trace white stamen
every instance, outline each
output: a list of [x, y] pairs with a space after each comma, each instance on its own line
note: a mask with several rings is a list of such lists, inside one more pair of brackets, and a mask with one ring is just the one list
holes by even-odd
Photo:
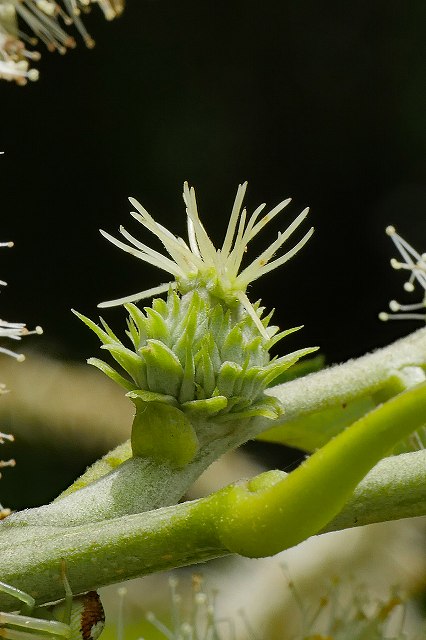
[[410, 311], [422, 309], [426, 307], [426, 300], [423, 302], [415, 304], [403, 305], [394, 300], [392, 300], [389, 304], [390, 309], [394, 312], [403, 311]]
[[0, 432], [0, 444], [4, 444], [5, 441], [12, 442], [14, 442], [14, 437], [12, 434], [8, 434]]
[[9, 356], [15, 358], [18, 362], [22, 362], [26, 359], [24, 354], [18, 354], [8, 349], [1, 347], [0, 348], [0, 353], [2, 353]]
[[16, 462], [14, 459], [10, 459], [6, 461], [0, 460], [0, 468], [12, 467], [12, 468], [16, 466]]
[[[42, 328], [38, 326], [33, 330], [28, 330], [24, 323], [10, 322], [0, 319], [0, 338], [3, 337], [15, 340], [20, 340], [25, 336], [33, 334], [42, 334], [43, 332]], [[22, 354], [18, 354], [11, 350], [4, 347], [0, 347], [0, 353], [4, 353], [4, 354], [14, 358], [18, 361], [23, 361], [26, 357]], [[13, 247], [13, 242], [0, 242], [0, 247]], [[6, 282], [0, 281], [0, 285], [6, 285]], [[0, 443], [1, 441], [1, 434], [0, 435]]]
[[392, 319], [426, 320], [426, 314], [412, 313], [410, 312], [426, 308], [426, 270], [425, 254], [420, 254], [406, 241], [398, 234], [393, 226], [388, 226], [385, 231], [391, 238], [395, 246], [402, 257], [403, 262], [393, 257], [390, 262], [393, 269], [398, 270], [405, 270], [410, 272], [410, 277], [403, 285], [404, 290], [410, 293], [414, 291], [416, 281], [425, 291], [423, 302], [413, 304], [403, 305], [394, 300], [390, 301], [389, 306], [392, 314], [381, 312], [378, 317], [384, 321]]

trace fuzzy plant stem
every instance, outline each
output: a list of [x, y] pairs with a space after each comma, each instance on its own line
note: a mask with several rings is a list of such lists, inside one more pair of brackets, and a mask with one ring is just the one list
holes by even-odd
[[268, 392], [278, 398], [285, 408], [284, 414], [276, 419], [272, 426], [264, 421], [265, 428], [258, 434], [258, 439], [285, 444], [308, 451], [313, 451], [322, 446], [333, 436], [379, 404], [426, 379], [426, 328], [422, 328], [388, 346], [363, 356], [272, 388]]
[[426, 515], [426, 450], [414, 452], [382, 459], [368, 474], [358, 486], [351, 498], [341, 511], [320, 533], [334, 531], [386, 521]]
[[[29, 525], [42, 523], [46, 526], [72, 526], [104, 520], [130, 514], [144, 512], [177, 503], [191, 485], [211, 463], [227, 451], [238, 447], [247, 440], [247, 431], [241, 431], [213, 441], [200, 450], [192, 462], [180, 470], [151, 458], [132, 457], [126, 460], [114, 470], [88, 485], [48, 505], [18, 512], [10, 516], [10, 522]], [[130, 453], [130, 447], [125, 454]]]
[[[408, 454], [396, 460], [386, 461], [357, 487], [369, 471], [397, 441], [426, 422], [426, 382], [388, 401], [342, 432], [290, 474], [279, 471], [267, 472], [249, 481], [230, 486], [206, 498], [140, 514], [126, 515], [108, 520], [69, 527], [57, 527], [38, 525], [25, 526], [8, 517], [0, 525], [0, 574], [3, 580], [31, 594], [42, 604], [64, 596], [59, 567], [61, 559], [65, 559], [73, 593], [77, 593], [114, 582], [165, 569], [203, 561], [233, 552], [252, 557], [271, 555], [299, 543], [317, 533], [336, 528], [333, 519], [340, 518], [342, 527], [368, 523], [376, 518], [382, 520], [425, 513], [426, 489], [425, 453]], [[0, 609], [16, 606], [6, 594], [0, 594]], [[411, 489], [415, 490], [416, 502], [412, 504]], [[351, 503], [357, 510], [351, 517]]]
[[[212, 439], [204, 443], [192, 462], [179, 469], [150, 458], [130, 458], [105, 475], [105, 467], [100, 464], [99, 478], [94, 482], [96, 470], [90, 484], [51, 504], [13, 514], [10, 521], [25, 524], [41, 524], [52, 526], [71, 526], [142, 512], [177, 503], [191, 485], [212, 462], [228, 451], [259, 435], [265, 439], [291, 444], [310, 451], [314, 442], [320, 447], [346, 426], [347, 415], [352, 423], [376, 405], [425, 379], [426, 355], [426, 327], [389, 346], [357, 359], [273, 388], [269, 392], [279, 398], [285, 408], [283, 416], [274, 421], [275, 427], [271, 430], [271, 420], [260, 418], [242, 420], [240, 425], [234, 425], [231, 433], [212, 418], [204, 429], [204, 433], [210, 432]], [[125, 458], [129, 455], [131, 449], [126, 449]], [[340, 418], [333, 422], [336, 412]]]

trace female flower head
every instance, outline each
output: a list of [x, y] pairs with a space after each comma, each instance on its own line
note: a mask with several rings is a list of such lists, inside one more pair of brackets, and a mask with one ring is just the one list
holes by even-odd
[[[88, 361], [125, 388], [137, 408], [132, 433], [133, 455], [156, 456], [179, 466], [189, 462], [202, 444], [218, 437], [218, 428], [231, 433], [236, 419], [241, 429], [241, 422], [257, 416], [275, 419], [284, 410], [277, 399], [264, 393], [266, 388], [301, 357], [315, 350], [310, 348], [270, 359], [269, 349], [296, 328], [278, 333], [278, 327], [269, 325], [272, 313], [265, 316], [259, 302], [251, 304], [245, 291], [250, 283], [290, 259], [309, 239], [312, 229], [290, 250], [273, 260], [274, 255], [307, 215], [307, 210], [303, 211], [277, 239], [244, 269], [240, 268], [248, 244], [266, 224], [289, 203], [285, 200], [259, 219], [265, 205], [258, 207], [248, 220], [245, 209], [241, 211], [246, 184], [239, 186], [224, 241], [220, 249], [215, 248], [199, 218], [194, 192], [185, 182], [184, 189], [188, 230], [188, 243], [176, 236], [152, 218], [138, 202], [130, 199], [136, 210], [132, 215], [162, 242], [167, 254], [160, 253], [139, 241], [124, 229], [119, 229], [127, 243], [117, 239], [102, 230], [103, 235], [119, 248], [171, 274], [172, 281], [136, 294], [99, 305], [103, 307], [124, 304], [129, 314], [127, 334], [132, 348], [125, 346], [101, 318], [101, 327], [82, 315], [77, 314], [96, 334], [120, 367], [120, 372], [95, 357]], [[155, 297], [151, 306], [140, 310], [133, 302], [167, 292], [167, 301]]]
[[247, 185], [247, 181], [238, 188], [222, 248], [215, 248], [199, 218], [194, 189], [185, 182], [183, 195], [186, 208], [188, 232], [188, 243], [177, 237], [153, 219], [147, 211], [133, 198], [128, 199], [138, 211], [130, 214], [161, 240], [169, 256], [163, 255], [140, 242], [120, 226], [120, 232], [129, 244], [123, 243], [101, 229], [101, 233], [111, 242], [125, 251], [173, 275], [175, 280], [130, 296], [103, 303], [98, 306], [104, 307], [133, 302], [168, 291], [170, 287], [176, 288], [180, 295], [192, 290], [204, 288], [214, 298], [221, 300], [230, 308], [240, 303], [250, 316], [265, 339], [270, 337], [249, 300], [246, 293], [247, 286], [253, 281], [285, 263], [297, 253], [309, 239], [313, 232], [312, 227], [297, 244], [283, 255], [272, 260], [276, 253], [307, 216], [309, 209], [304, 209], [283, 233], [279, 233], [277, 239], [244, 269], [240, 271], [241, 264], [249, 243], [261, 230], [270, 221], [288, 205], [291, 199], [285, 199], [259, 220], [259, 216], [267, 205], [263, 204], [256, 209], [248, 220], [246, 209], [241, 210], [243, 200]]
[[383, 322], [392, 319], [426, 320], [426, 313], [417, 313], [418, 311], [426, 309], [426, 253], [420, 254], [406, 241], [398, 234], [393, 226], [388, 226], [385, 231], [389, 235], [403, 260], [391, 259], [391, 266], [396, 270], [404, 270], [409, 272], [409, 278], [404, 284], [404, 290], [411, 293], [415, 290], [415, 283], [419, 284], [424, 290], [424, 296], [423, 301], [413, 304], [401, 304], [395, 300], [390, 301], [389, 306], [392, 313], [382, 312], [378, 316]]

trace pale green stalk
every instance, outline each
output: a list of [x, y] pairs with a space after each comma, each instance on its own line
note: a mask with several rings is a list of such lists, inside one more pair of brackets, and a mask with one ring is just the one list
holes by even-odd
[[344, 419], [330, 423], [330, 412], [339, 411], [344, 417], [347, 410], [352, 421], [360, 417], [345, 408], [354, 403], [365, 412], [374, 407], [380, 398], [391, 397], [423, 379], [426, 360], [426, 327], [394, 343], [394, 344], [352, 361], [273, 388], [269, 392], [279, 398], [285, 408], [285, 413], [274, 421], [280, 425], [270, 430], [271, 421], [260, 418], [242, 421], [239, 427], [228, 433], [223, 424], [215, 425], [214, 418], [209, 421], [210, 435], [217, 429], [217, 434], [199, 450], [193, 461], [180, 470], [152, 459], [142, 458], [128, 458], [131, 449], [120, 446], [114, 459], [114, 465], [123, 460], [127, 460], [105, 475], [109, 467], [99, 463], [100, 478], [93, 484], [96, 477], [96, 465], [90, 476], [91, 484], [51, 504], [12, 515], [12, 521], [33, 524], [69, 526], [150, 510], [178, 502], [192, 483], [211, 463], [225, 452], [260, 434], [262, 438], [284, 442], [310, 450], [314, 441], [319, 447], [345, 426]]
[[426, 328], [422, 328], [388, 346], [361, 357], [273, 388], [268, 391], [280, 400], [285, 408], [285, 412], [274, 421], [274, 426], [261, 432], [260, 439], [274, 442], [278, 442], [310, 451], [322, 446], [334, 435], [379, 404], [408, 388], [426, 379]]
[[[351, 502], [357, 508], [356, 525], [397, 517], [419, 515], [425, 512], [426, 490], [425, 453], [407, 454], [399, 465], [386, 462], [356, 489], [363, 477], [398, 440], [426, 422], [426, 382], [399, 395], [365, 416], [343, 432], [311, 457], [293, 473], [288, 475], [278, 471], [268, 472], [248, 482], [230, 486], [206, 498], [144, 513], [123, 516], [76, 526], [24, 526], [9, 518], [2, 522], [0, 540], [0, 572], [3, 580], [32, 594], [40, 602], [51, 601], [64, 595], [59, 570], [61, 558], [65, 558], [72, 588], [74, 593], [155, 571], [202, 561], [236, 551], [252, 556], [270, 555], [297, 543], [318, 532], [336, 528], [332, 521], [349, 500], [341, 517], [343, 527], [353, 525], [356, 521], [350, 516]], [[15, 606], [3, 593], [0, 597], [0, 608]], [[417, 499], [414, 505], [406, 490], [415, 486]], [[385, 498], [390, 485], [394, 494]], [[395, 474], [401, 480], [392, 485]]]

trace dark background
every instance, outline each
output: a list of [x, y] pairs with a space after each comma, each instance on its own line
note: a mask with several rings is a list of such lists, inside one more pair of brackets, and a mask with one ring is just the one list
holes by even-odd
[[[304, 323], [304, 330], [287, 340], [288, 349], [319, 344], [329, 362], [340, 361], [385, 344], [419, 326], [415, 323], [379, 323], [377, 315], [392, 297], [404, 299], [401, 275], [390, 270], [391, 243], [383, 231], [392, 222], [420, 251], [426, 248], [425, 127], [425, 3], [421, 2], [358, 2], [354, 3], [271, 0], [263, 1], [129, 0], [122, 18], [107, 24], [96, 7], [84, 22], [98, 44], [90, 51], [81, 44], [65, 56], [43, 52], [39, 81], [22, 87], [0, 82], [1, 147], [2, 238], [15, 240], [16, 248], [0, 255], [1, 276], [10, 286], [2, 295], [2, 316], [10, 320], [24, 320], [29, 325], [42, 324], [46, 333], [36, 346], [55, 356], [79, 361], [97, 352], [97, 340], [70, 312], [71, 306], [94, 318], [97, 303], [167, 281], [166, 275], [119, 251], [99, 236], [99, 226], [115, 234], [120, 223], [149, 244], [150, 234], [129, 217], [128, 194], [137, 197], [156, 218], [178, 233], [185, 234], [182, 182], [186, 179], [196, 187], [202, 217], [215, 242], [221, 242], [238, 182], [249, 180], [247, 203], [250, 210], [265, 200], [270, 206], [291, 195], [294, 202], [271, 228], [264, 231], [256, 249], [264, 248], [306, 204], [311, 206], [310, 222], [316, 227], [315, 236], [294, 260], [252, 286], [251, 295], [276, 308], [275, 321], [284, 327]], [[118, 331], [125, 321], [121, 309], [102, 312]]]
[[[409, 296], [402, 291], [403, 274], [392, 271], [388, 262], [394, 251], [383, 229], [392, 223], [421, 251], [426, 250], [425, 123], [425, 42], [426, 6], [423, 0], [408, 2], [333, 2], [270, 0], [210, 0], [129, 0], [122, 18], [107, 24], [96, 7], [84, 22], [97, 42], [94, 51], [80, 45], [65, 56], [43, 52], [39, 81], [23, 87], [0, 81], [0, 179], [2, 200], [1, 239], [15, 241], [15, 249], [0, 252], [0, 277], [10, 284], [1, 294], [1, 317], [44, 327], [44, 336], [31, 341], [31, 346], [56, 358], [81, 362], [98, 352], [98, 339], [70, 312], [71, 306], [96, 319], [98, 302], [130, 294], [166, 281], [167, 276], [115, 248], [99, 235], [99, 227], [115, 234], [120, 224], [150, 245], [153, 238], [129, 216], [129, 194], [140, 200], [153, 216], [178, 234], [186, 234], [182, 193], [184, 179], [196, 187], [202, 219], [217, 244], [222, 241], [238, 182], [249, 180], [247, 203], [250, 212], [264, 200], [271, 207], [290, 195], [294, 201], [262, 235], [249, 256], [259, 253], [308, 204], [311, 208], [310, 222], [317, 228], [314, 237], [292, 261], [253, 285], [249, 294], [276, 309], [275, 322], [284, 328], [304, 323], [305, 329], [280, 343], [281, 352], [318, 344], [328, 363], [341, 361], [386, 344], [418, 327], [421, 323], [405, 322], [381, 323], [376, 316], [392, 298], [419, 301], [422, 294]], [[125, 315], [121, 308], [103, 311], [103, 315], [118, 333], [124, 326]], [[63, 481], [64, 487], [77, 473], [73, 469]], [[267, 445], [257, 445], [257, 450], [272, 455]], [[79, 472], [88, 462], [78, 457]], [[284, 459], [280, 449], [272, 464]], [[307, 221], [295, 241], [308, 229]]]

